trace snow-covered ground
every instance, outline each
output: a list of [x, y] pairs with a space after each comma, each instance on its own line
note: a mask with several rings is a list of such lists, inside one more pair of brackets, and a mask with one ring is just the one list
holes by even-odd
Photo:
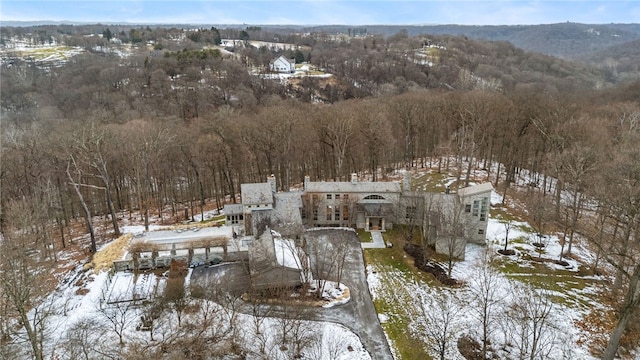
[[268, 79], [272, 79], [279, 80], [284, 82], [291, 78], [308, 77], [325, 78], [329, 78], [334, 75], [320, 71], [312, 65], [307, 63], [296, 66], [296, 71], [293, 73], [272, 73], [256, 74], [263, 78]]
[[[47, 312], [45, 328], [50, 329], [44, 341], [46, 358], [74, 358], [72, 348], [82, 341], [98, 341], [88, 351], [89, 358], [105, 358], [99, 352], [116, 353], [136, 344], [147, 346], [159, 345], [158, 338], [170, 338], [179, 332], [175, 313], [166, 308], [160, 318], [153, 323], [156, 340], [150, 340], [150, 332], [138, 330], [142, 324], [141, 317], [148, 312], [147, 300], [152, 300], [165, 289], [167, 281], [166, 276], [147, 273], [136, 275], [126, 272], [85, 272], [79, 265], [76, 270], [69, 273], [58, 289], [48, 297], [38, 309], [39, 313]], [[287, 346], [282, 346], [283, 338], [282, 329], [291, 329], [292, 324], [284, 324], [281, 318], [265, 316], [259, 319], [247, 313], [238, 313], [233, 316], [233, 333], [247, 359], [289, 359], [294, 349], [293, 335], [288, 334]], [[299, 320], [297, 325], [304, 348], [305, 359], [335, 360], [365, 360], [371, 358], [356, 335], [342, 325], [332, 323]], [[200, 299], [190, 299], [189, 304], [198, 310], [183, 314], [182, 324], [199, 324], [202, 316], [218, 316], [217, 328], [229, 323], [229, 304], [224, 305]], [[349, 291], [344, 285], [327, 282], [323, 293], [324, 307], [336, 306], [349, 301]], [[135, 226], [122, 227], [123, 232], [140, 233], [145, 229]], [[122, 335], [125, 346], [120, 348], [118, 330]], [[27, 348], [25, 343], [21, 354], [27, 357]], [[204, 315], [202, 309], [210, 309], [208, 315]], [[185, 283], [188, 288], [188, 275]]]
[[[465, 261], [456, 262], [452, 272], [453, 277], [465, 283], [463, 287], [452, 289], [431, 287], [391, 267], [372, 264], [367, 268], [370, 292], [375, 300], [383, 298], [401, 305], [378, 315], [383, 324], [399, 318], [413, 319], [406, 328], [418, 338], [429, 339], [425, 333], [433, 330], [430, 326], [437, 319], [429, 317], [428, 313], [438, 315], [438, 310], [444, 303], [448, 308], [459, 309], [452, 316], [452, 329], [458, 335], [467, 334], [478, 340], [481, 326], [473, 300], [473, 290], [477, 285], [478, 274], [484, 271], [487, 257], [496, 257], [505, 263], [524, 269], [530, 266], [531, 272], [511, 273], [499, 270], [493, 286], [498, 301], [495, 307], [496, 318], [493, 331], [490, 335], [496, 355], [506, 359], [516, 352], [513, 320], [498, 315], [509, 313], [526, 296], [552, 298], [545, 335], [546, 359], [595, 359], [588, 352], [585, 345], [578, 344], [580, 333], [575, 323], [588, 309], [580, 302], [588, 302], [595, 291], [594, 283], [602, 279], [595, 277], [579, 277], [584, 280], [592, 280], [586, 287], [557, 290], [535, 288], [533, 293], [522, 290], [534, 275], [534, 266], [544, 266], [550, 271], [568, 272], [578, 277], [580, 267], [578, 260], [564, 259], [570, 266], [560, 266], [551, 261], [537, 264], [523, 258], [524, 254], [555, 260], [559, 258], [561, 246], [557, 235], [549, 234], [544, 240], [546, 246], [541, 250], [531, 245], [536, 238], [530, 225], [522, 221], [511, 221], [508, 247], [517, 250], [516, 256], [507, 257], [497, 254], [497, 250], [504, 246], [505, 224], [498, 219], [490, 218], [487, 232], [488, 246], [467, 245]], [[88, 320], [101, 327], [100, 343], [111, 348], [117, 348], [118, 338], [106, 319], [108, 313], [120, 309], [118, 300], [134, 299], [130, 294], [139, 294], [138, 299], [150, 298], [165, 286], [166, 279], [161, 276], [149, 275], [135, 278], [130, 273], [111, 276], [104, 272], [93, 274], [84, 273], [81, 266], [66, 276], [61, 286], [45, 300], [39, 309], [48, 311], [47, 323], [48, 333], [45, 352], [48, 358], [60, 358], [70, 337], [77, 332], [79, 325]], [[309, 334], [313, 333], [314, 343], [307, 348], [308, 359], [370, 359], [356, 335], [342, 326], [329, 323], [307, 322]], [[255, 328], [255, 317], [247, 314], [237, 314], [237, 324], [248, 354], [260, 354], [259, 343], [270, 343], [270, 358], [279, 359], [288, 356], [278, 346], [280, 319], [266, 316], [259, 332]], [[149, 333], [136, 330], [145, 307], [133, 306], [127, 309], [124, 331], [127, 344], [148, 343]], [[176, 325], [175, 314], [167, 312], [158, 328], [158, 333], [169, 334]], [[574, 244], [573, 253], [577, 259], [590, 260], [591, 253], [579, 244]], [[144, 233], [144, 226], [128, 225], [121, 228], [124, 233]], [[527, 185], [536, 174], [527, 174], [523, 171], [515, 183]], [[447, 359], [463, 359], [453, 343], [447, 353]], [[494, 192], [491, 200], [492, 206], [502, 203], [502, 196]], [[471, 175], [482, 182], [485, 171], [476, 169]], [[195, 218], [208, 220], [219, 213], [213, 211]], [[441, 181], [450, 185], [456, 179], [450, 176]], [[553, 189], [553, 179], [549, 179], [549, 188]], [[152, 224], [151, 230], [163, 228]], [[508, 201], [507, 206], [519, 206]], [[260, 357], [248, 355], [249, 360]], [[340, 297], [335, 294], [327, 296]]]
[[[490, 217], [487, 232], [488, 245], [484, 246], [471, 244], [467, 245], [464, 261], [456, 262], [452, 270], [452, 277], [463, 282], [463, 286], [456, 288], [433, 287], [390, 266], [368, 265], [368, 281], [373, 298], [405, 306], [390, 307], [391, 311], [378, 315], [382, 322], [410, 320], [408, 326], [415, 339], [425, 339], [424, 349], [435, 356], [434, 340], [442, 329], [435, 325], [450, 322], [449, 331], [454, 334], [448, 342], [446, 359], [464, 359], [457, 349], [456, 339], [463, 335], [468, 335], [477, 340], [481, 339], [482, 324], [477, 303], [473, 301], [482, 283], [483, 273], [488, 272], [492, 273], [491, 287], [494, 298], [492, 328], [490, 335], [495, 355], [505, 359], [517, 357], [520, 352], [532, 350], [520, 347], [531, 334], [525, 323], [512, 313], [522, 305], [525, 297], [530, 302], [547, 306], [549, 310], [538, 351], [543, 359], [593, 359], [585, 345], [578, 344], [581, 334], [575, 322], [589, 310], [585, 304], [590, 302], [597, 282], [603, 278], [578, 275], [580, 265], [576, 260], [564, 259], [570, 266], [559, 266], [551, 260], [559, 259], [561, 248], [558, 236], [550, 235], [545, 238], [545, 247], [541, 250], [530, 244], [538, 239], [531, 226], [525, 222], [512, 221], [508, 236], [510, 249], [519, 248], [515, 256], [502, 256], [496, 251], [504, 247], [505, 222]], [[552, 275], [556, 271], [588, 282], [585, 288], [559, 286], [560, 290], [537, 287], [533, 278], [546, 276], [536, 273], [535, 266], [545, 266]], [[574, 258], [589, 259], [589, 252], [578, 244], [573, 247]], [[534, 265], [524, 254], [542, 257], [550, 261]], [[501, 196], [493, 192], [492, 204], [501, 203]], [[526, 270], [510, 273], [509, 267], [515, 267]]]
[[[118, 336], [114, 331], [110, 331], [115, 325], [109, 321], [109, 317], [122, 324], [125, 344], [132, 345], [137, 343], [149, 346], [149, 332], [136, 330], [145, 311], [144, 306], [126, 302], [124, 294], [131, 294], [132, 287], [141, 281], [155, 284], [154, 275], [147, 275], [134, 282], [132, 274], [118, 273], [110, 281], [107, 271], [85, 277], [80, 287], [76, 282], [60, 288], [45, 301], [46, 308], [49, 312], [46, 327], [51, 330], [45, 344], [47, 358], [68, 358], [70, 349], [68, 341], [78, 335], [78, 329], [88, 322], [92, 324], [92, 334], [85, 334], [87, 341], [99, 338], [99, 342], [89, 352], [89, 358], [104, 358], [97, 351], [118, 351]], [[301, 321], [306, 340], [304, 352], [306, 359], [333, 360], [365, 360], [371, 358], [360, 342], [359, 338], [343, 326], [337, 324], [306, 321]], [[245, 345], [245, 352], [249, 354], [245, 359], [264, 359], [260, 355], [263, 347], [269, 359], [288, 359], [290, 355], [287, 349], [280, 347], [281, 337], [280, 330], [284, 326], [279, 318], [267, 317], [260, 319], [259, 332], [256, 328], [256, 320], [252, 315], [237, 313], [235, 317], [235, 326], [239, 328], [237, 341]], [[177, 326], [175, 315], [170, 312], [163, 314], [164, 320], [156, 320], [155, 331], [157, 338], [168, 337]], [[199, 312], [184, 316], [181, 323], [198, 323]], [[226, 312], [219, 308], [212, 314], [220, 317], [221, 325]], [[191, 304], [196, 305], [204, 300], [193, 300]], [[110, 301], [105, 301], [103, 297], [106, 291]]]

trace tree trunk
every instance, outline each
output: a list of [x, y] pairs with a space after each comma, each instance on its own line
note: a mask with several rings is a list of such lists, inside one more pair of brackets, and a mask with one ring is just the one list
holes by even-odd
[[107, 203], [111, 218], [112, 225], [114, 230], [114, 235], [117, 237], [121, 235], [121, 234], [117, 220], [117, 215], [114, 207], [110, 189], [108, 176], [106, 179], [103, 179], [105, 184], [105, 190]]
[[95, 237], [95, 232], [90, 211], [79, 188], [79, 184], [75, 181], [71, 175], [69, 168], [70, 164], [68, 164], [67, 169], [67, 174], [71, 184], [73, 187], [78, 197], [85, 215], [86, 224], [90, 234], [91, 244], [91, 253], [94, 254], [97, 250], [96, 242]]
[[625, 299], [624, 305], [620, 311], [620, 315], [616, 326], [609, 339], [609, 341], [602, 357], [603, 360], [614, 360], [622, 336], [627, 327], [629, 320], [640, 304], [640, 295], [638, 286], [640, 279], [640, 265], [636, 265], [634, 272], [631, 278]]

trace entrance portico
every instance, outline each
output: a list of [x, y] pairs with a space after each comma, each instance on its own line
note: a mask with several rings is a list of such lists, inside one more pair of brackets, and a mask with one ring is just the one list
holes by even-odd
[[367, 216], [365, 222], [366, 226], [365, 227], [365, 231], [384, 231], [385, 229], [385, 219], [384, 217], [376, 216]]

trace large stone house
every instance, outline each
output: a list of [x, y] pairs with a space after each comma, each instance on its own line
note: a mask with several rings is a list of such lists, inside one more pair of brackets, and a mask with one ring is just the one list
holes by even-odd
[[356, 174], [351, 174], [351, 182], [311, 182], [309, 176], [305, 177], [303, 198], [303, 210], [302, 214], [305, 225], [310, 227], [325, 226], [345, 226], [368, 230], [383, 230], [392, 227], [394, 220], [394, 210], [399, 203], [402, 192], [400, 184], [396, 182], [359, 182]]
[[225, 205], [227, 224], [234, 224], [243, 234], [259, 236], [267, 226], [287, 236], [297, 237], [308, 227], [350, 227], [367, 231], [383, 231], [392, 228], [394, 224], [417, 226], [422, 230], [424, 239], [440, 253], [463, 259], [466, 242], [485, 244], [488, 215], [492, 187], [490, 183], [475, 185], [452, 192], [448, 190], [441, 193], [412, 191], [410, 174], [405, 171], [403, 180], [394, 182], [359, 182], [356, 174], [352, 174], [350, 182], [312, 182], [308, 176], [304, 179], [304, 191], [276, 192], [276, 179], [272, 175], [267, 179], [267, 183], [241, 184], [241, 205]]

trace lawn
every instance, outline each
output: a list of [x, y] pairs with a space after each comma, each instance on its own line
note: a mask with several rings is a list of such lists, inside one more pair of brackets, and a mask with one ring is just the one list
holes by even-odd
[[586, 308], [591, 307], [594, 301], [597, 301], [597, 297], [588, 289], [593, 289], [603, 282], [603, 280], [598, 280], [591, 277], [586, 277], [587, 271], [582, 267], [575, 271], [551, 268], [546, 264], [529, 261], [524, 262], [520, 259], [508, 257], [499, 257], [494, 261], [493, 265], [508, 278], [532, 285], [535, 288], [547, 290], [551, 292], [552, 301], [576, 308], [582, 307]]
[[219, 214], [221, 215], [217, 215], [209, 219], [204, 219], [206, 220], [201, 221], [201, 223], [217, 223], [220, 225], [224, 225], [226, 221], [226, 215], [224, 214]]
[[401, 359], [432, 359], [424, 348], [424, 339], [414, 337], [408, 330], [411, 319], [406, 306], [405, 292], [397, 292], [393, 290], [407, 283], [419, 282], [429, 286], [438, 286], [431, 275], [420, 271], [413, 264], [413, 259], [407, 255], [403, 249], [403, 237], [398, 229], [384, 232], [385, 241], [393, 244], [392, 248], [378, 249], [368, 249], [364, 250], [365, 260], [369, 268], [376, 272], [380, 281], [380, 287], [377, 291], [380, 296], [374, 296], [374, 304], [378, 314], [384, 314], [385, 319], [381, 323], [390, 340], [397, 357]]
[[372, 237], [370, 232], [366, 231], [363, 229], [358, 229], [357, 232], [360, 242], [365, 242], [363, 243], [369, 242], [373, 242]]

